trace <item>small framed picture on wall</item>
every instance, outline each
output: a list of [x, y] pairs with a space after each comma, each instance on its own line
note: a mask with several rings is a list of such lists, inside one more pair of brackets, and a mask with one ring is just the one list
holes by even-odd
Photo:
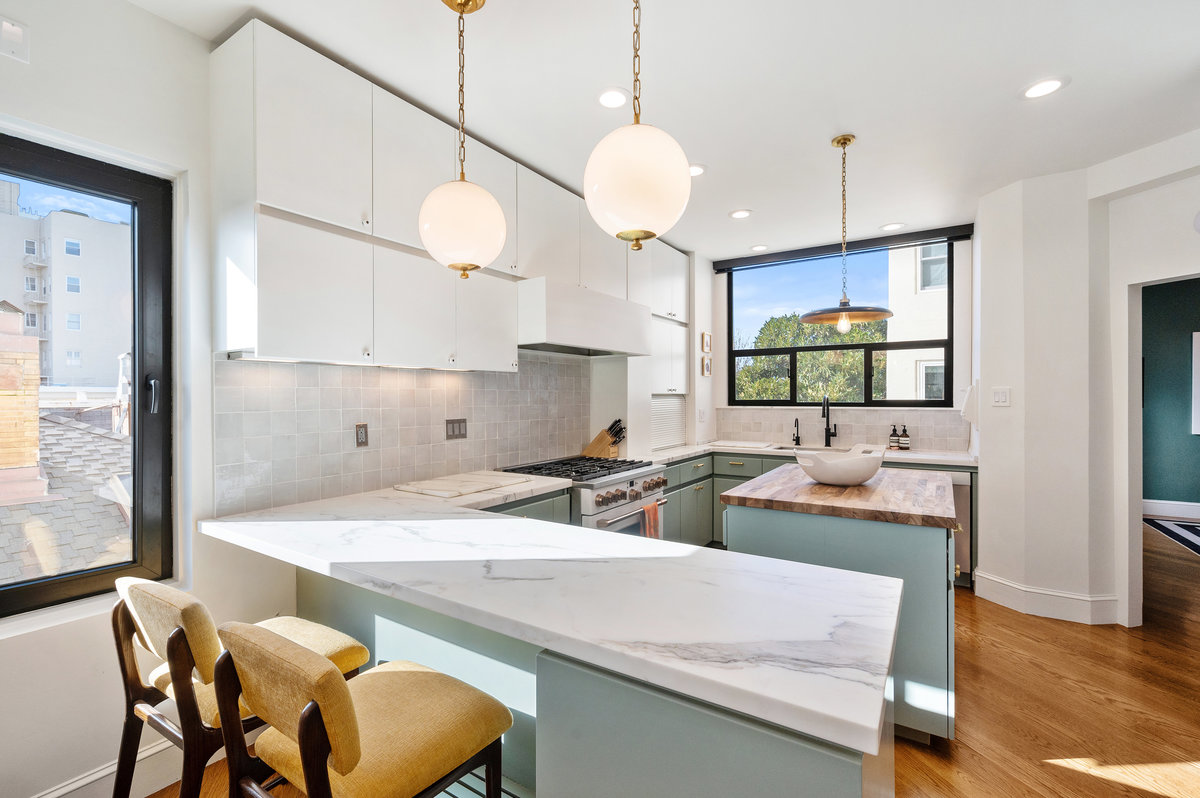
[[711, 377], [712, 365], [712, 358], [707, 356], [701, 358], [701, 376], [706, 377]]
[[712, 343], [711, 334], [706, 332], [701, 332], [701, 351], [707, 353], [712, 351]]

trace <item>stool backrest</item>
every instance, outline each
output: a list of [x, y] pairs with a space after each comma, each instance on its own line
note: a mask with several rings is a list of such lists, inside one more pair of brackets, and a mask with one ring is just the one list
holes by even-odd
[[214, 621], [204, 604], [186, 592], [149, 580], [123, 578], [118, 580], [118, 592], [122, 594], [135, 620], [141, 640], [151, 652], [163, 660], [167, 660], [167, 640], [176, 628], [182, 628], [195, 662], [196, 671], [201, 681], [207, 684], [213, 681], [215, 663], [222, 650]]
[[251, 624], [232, 622], [220, 626], [219, 637], [232, 658], [241, 688], [243, 702], [260, 718], [299, 745], [299, 728], [301, 715], [310, 702], [315, 702], [320, 710], [330, 748], [329, 765], [339, 773], [346, 774], [356, 766], [361, 754], [357, 720], [351, 696], [343, 675], [330, 660], [267, 629]]

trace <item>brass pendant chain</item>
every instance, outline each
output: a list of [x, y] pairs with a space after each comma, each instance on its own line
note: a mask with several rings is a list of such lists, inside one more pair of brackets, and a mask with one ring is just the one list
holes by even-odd
[[633, 72], [634, 76], [632, 105], [634, 114], [634, 124], [639, 124], [641, 108], [640, 103], [641, 86], [640, 77], [640, 29], [641, 15], [640, 0], [634, 0], [633, 17], [634, 28], [633, 37]]
[[464, 10], [466, 3], [460, 1], [458, 19], [458, 145], [459, 181], [465, 181], [465, 161], [466, 157], [465, 142], [465, 18]]
[[841, 177], [842, 199], [841, 257], [842, 275], [843, 299], [847, 296], [847, 189], [846, 171], [847, 157], [846, 153], [847, 143], [843, 143], [841, 147], [842, 153], [842, 168]]

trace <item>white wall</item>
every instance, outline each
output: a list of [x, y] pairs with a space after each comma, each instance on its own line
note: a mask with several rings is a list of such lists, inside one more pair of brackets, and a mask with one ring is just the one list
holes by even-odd
[[[692, 277], [692, 299], [690, 332], [692, 357], [689, 366], [692, 384], [689, 396], [688, 441], [701, 444], [716, 439], [715, 397], [725, 393], [717, 387], [716, 360], [720, 357], [714, 328], [712, 260], [694, 255], [691, 257]], [[700, 371], [701, 357], [712, 357], [714, 366], [711, 377], [703, 377]], [[712, 333], [712, 351], [708, 353], [701, 352], [701, 333]]]
[[[4, 0], [0, 13], [30, 26], [32, 48], [31, 65], [0, 57], [0, 131], [175, 179], [175, 381], [182, 388], [175, 397], [176, 574], [208, 603], [217, 619], [261, 617], [294, 608], [294, 570], [208, 539], [192, 539], [195, 520], [210, 514], [212, 491], [212, 365], [208, 201], [208, 44], [121, 0]], [[121, 720], [120, 687], [109, 623], [111, 594], [0, 621], [0, 684], [5, 684], [6, 722], [0, 725], [0, 792], [14, 796], [74, 794], [84, 796], [109, 794]], [[135, 788], [143, 794], [178, 778], [178, 759], [141, 763]], [[148, 733], [143, 744], [159, 743], [156, 733]], [[193, 567], [202, 578], [190, 579]]]

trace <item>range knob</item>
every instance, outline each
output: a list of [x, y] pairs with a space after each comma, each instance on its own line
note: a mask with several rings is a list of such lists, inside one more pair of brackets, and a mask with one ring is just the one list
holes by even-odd
[[616, 490], [617, 499], [621, 500], [625, 500], [628, 496], [627, 492], [623, 489]]
[[642, 492], [635, 488], [629, 491], [629, 498], [632, 500], [636, 500], [641, 498]]
[[654, 485], [655, 489], [665, 487], [667, 483], [666, 477], [659, 477], [654, 480]]
[[604, 496], [601, 494], [595, 495], [595, 504], [598, 506], [603, 506], [607, 503]]
[[642, 486], [643, 490], [649, 490], [653, 489], [654, 485], [653, 485], [651, 480], [644, 480]]
[[605, 493], [606, 501], [607, 503], [611, 503], [616, 502], [618, 498], [617, 494], [613, 491], [609, 491]]

